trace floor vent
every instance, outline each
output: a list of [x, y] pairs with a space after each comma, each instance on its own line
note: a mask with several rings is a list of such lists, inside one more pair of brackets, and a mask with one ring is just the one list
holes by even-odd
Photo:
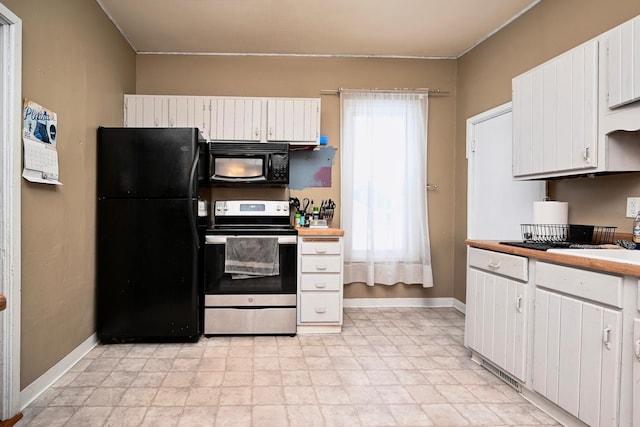
[[483, 360], [482, 365], [484, 368], [491, 372], [495, 375], [513, 388], [521, 394], [521, 384], [515, 379], [505, 372], [499, 368], [493, 365], [485, 360]]

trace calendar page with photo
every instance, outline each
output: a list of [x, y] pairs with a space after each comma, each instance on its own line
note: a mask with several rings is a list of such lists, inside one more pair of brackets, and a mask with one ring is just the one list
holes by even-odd
[[30, 100], [25, 97], [23, 112], [23, 126], [24, 162], [23, 177], [29, 181], [40, 183], [62, 185], [59, 180], [58, 157], [56, 148], [58, 128], [56, 113]]

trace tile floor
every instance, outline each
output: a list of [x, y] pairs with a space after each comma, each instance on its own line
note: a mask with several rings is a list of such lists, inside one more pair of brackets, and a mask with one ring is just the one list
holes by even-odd
[[342, 334], [272, 337], [204, 337], [194, 344], [140, 344], [98, 345], [50, 388], [23, 411], [24, 417], [16, 426], [190, 426], [402, 426], [489, 425], [557, 425], [554, 420], [529, 403], [510, 387], [471, 361], [462, 343], [464, 316], [453, 309], [407, 308], [346, 309]]

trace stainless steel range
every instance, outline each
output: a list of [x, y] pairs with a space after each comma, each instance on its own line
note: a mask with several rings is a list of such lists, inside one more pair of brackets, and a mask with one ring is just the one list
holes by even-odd
[[290, 226], [289, 201], [229, 200], [215, 202], [213, 208], [213, 226], [206, 231], [204, 262], [204, 335], [277, 334], [296, 335], [297, 245], [297, 231]]

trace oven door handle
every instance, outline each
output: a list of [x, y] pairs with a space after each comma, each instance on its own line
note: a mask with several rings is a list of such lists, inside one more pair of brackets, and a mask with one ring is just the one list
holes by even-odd
[[289, 236], [271, 236], [267, 235], [237, 236], [205, 235], [205, 244], [226, 244], [227, 238], [231, 237], [254, 238], [277, 237], [278, 240], [278, 244], [282, 245], [287, 244], [297, 244], [297, 236], [293, 235]]

